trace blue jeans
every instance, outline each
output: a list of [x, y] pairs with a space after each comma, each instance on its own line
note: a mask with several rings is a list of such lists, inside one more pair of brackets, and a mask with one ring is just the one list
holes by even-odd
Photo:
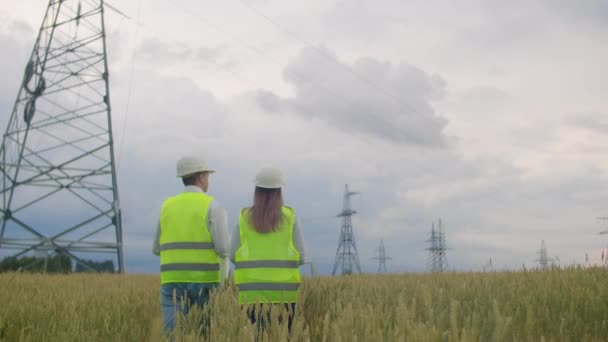
[[[186, 315], [192, 306], [197, 306], [201, 309], [209, 302], [210, 292], [220, 285], [216, 283], [170, 283], [161, 285], [160, 292], [160, 303], [164, 321], [163, 330], [165, 334], [173, 331], [175, 327], [175, 315], [179, 313]], [[176, 301], [174, 303], [174, 292]]]

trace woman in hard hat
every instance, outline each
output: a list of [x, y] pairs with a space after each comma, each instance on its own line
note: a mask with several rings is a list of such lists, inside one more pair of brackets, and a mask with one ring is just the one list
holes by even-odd
[[[243, 305], [258, 304], [264, 305], [271, 304], [274, 308], [277, 304], [285, 306], [289, 313], [288, 324], [290, 329], [297, 300], [297, 295], [300, 282], [300, 275], [299, 266], [305, 262], [302, 234], [295, 212], [292, 208], [284, 206], [282, 192], [284, 181], [281, 171], [275, 168], [265, 168], [259, 171], [255, 179], [255, 186], [253, 206], [241, 210], [236, 230], [232, 238], [231, 259], [235, 265], [235, 281], [238, 291], [239, 303]], [[256, 315], [255, 305], [249, 309], [251, 323], [267, 324], [259, 311]]]

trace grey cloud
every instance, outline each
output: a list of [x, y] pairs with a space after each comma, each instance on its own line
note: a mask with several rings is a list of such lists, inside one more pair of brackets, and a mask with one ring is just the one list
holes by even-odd
[[[322, 119], [330, 125], [344, 130], [350, 133], [363, 134], [394, 143], [436, 147], [445, 145], [445, 137], [443, 131], [447, 123], [446, 119], [436, 114], [430, 101], [443, 97], [445, 90], [445, 83], [439, 76], [430, 74], [412, 65], [404, 63], [397, 65], [367, 57], [356, 60], [352, 66], [341, 63], [337, 65], [310, 48], [305, 48], [285, 68], [283, 78], [295, 88], [295, 96], [291, 98], [283, 98], [279, 101], [279, 97], [268, 92], [259, 92], [258, 100], [261, 107], [270, 111], [287, 108], [303, 117]], [[326, 55], [332, 53], [325, 50]]]
[[466, 111], [472, 111], [482, 113], [485, 115], [496, 112], [502, 112], [512, 108], [514, 100], [508, 93], [498, 88], [490, 86], [479, 86], [469, 89], [464, 92], [461, 99]]
[[[467, 142], [474, 140], [482, 140], [495, 137], [486, 135], [490, 128], [503, 129], [509, 126], [504, 123], [513, 119], [515, 113], [522, 109], [518, 106], [517, 99], [506, 91], [494, 86], [482, 85], [467, 88], [467, 89], [451, 91], [449, 95], [445, 100], [438, 103], [438, 107], [449, 118], [451, 128], [458, 127], [462, 127], [469, 128], [469, 131], [461, 131], [459, 136], [456, 139]], [[480, 131], [477, 127], [484, 126], [487, 131]], [[524, 123], [529, 126], [531, 121], [535, 121], [533, 117], [532, 120], [528, 120]], [[538, 132], [533, 132], [533, 134], [538, 134]]]
[[[516, 267], [522, 264], [534, 265], [535, 252], [541, 239], [546, 239], [554, 255], [558, 255], [564, 260], [581, 260], [583, 253], [598, 245], [595, 237], [599, 228], [594, 223], [594, 218], [602, 212], [607, 197], [596, 185], [606, 183], [608, 175], [598, 170], [577, 173], [568, 177], [559, 177], [553, 180], [527, 178], [523, 172], [515, 170], [506, 163], [494, 161], [467, 161], [451, 158], [445, 161], [450, 167], [442, 169], [427, 182], [414, 181], [392, 185], [396, 189], [402, 189], [400, 198], [394, 201], [372, 220], [365, 222], [366, 227], [372, 225], [384, 227], [375, 231], [374, 236], [381, 234], [389, 241], [400, 241], [413, 239], [412, 250], [398, 253], [394, 258], [407, 264], [411, 258], [417, 258], [419, 265], [425, 261], [425, 255], [414, 256], [426, 247], [425, 235], [430, 229], [431, 221], [440, 217], [444, 219], [447, 241], [451, 248], [448, 254], [452, 265], [457, 269], [478, 268], [491, 256], [497, 265]], [[456, 178], [451, 176], [451, 167], [464, 167], [473, 170], [469, 175], [463, 174]], [[576, 248], [571, 245], [575, 240], [577, 244]]]
[[395, 7], [399, 7], [398, 2], [390, 1], [384, 2], [382, 6], [366, 1], [361, 1], [343, 0], [337, 2], [322, 18], [322, 23], [328, 26], [337, 28], [333, 34], [346, 35], [356, 38], [359, 42], [369, 42], [377, 36], [389, 29], [394, 25], [402, 25], [406, 20], [405, 11], [394, 11]]
[[153, 61], [156, 63], [169, 63], [167, 62], [175, 63], [181, 61], [191, 56], [192, 52], [190, 49], [179, 46], [171, 45], [165, 43], [156, 38], [146, 39], [141, 43], [140, 49], [140, 53], [142, 57], [149, 61]]
[[604, 134], [608, 134], [608, 121], [607, 116], [600, 113], [586, 113], [584, 114], [580, 114], [572, 117], [568, 120], [570, 124], [574, 125], [576, 127], [582, 128]]
[[[8, 26], [6, 28], [7, 35], [14, 37], [17, 40], [24, 40], [33, 39], [35, 34], [34, 28], [27, 23], [19, 20], [8, 22]], [[33, 40], [31, 44], [33, 47]]]
[[235, 61], [227, 60], [227, 49], [221, 46], [213, 47], [192, 47], [182, 44], [172, 44], [164, 42], [157, 38], [150, 38], [143, 40], [139, 47], [139, 55], [147, 62], [158, 65], [167, 64], [177, 64], [201, 62], [208, 65], [216, 66], [220, 64], [225, 65], [235, 65]]
[[415, 46], [427, 46], [430, 36], [426, 36], [418, 43], [416, 34], [425, 34], [435, 32], [437, 43], [443, 48], [454, 52], [450, 59], [467, 58], [458, 56], [472, 49], [483, 49], [482, 53], [489, 55], [499, 54], [513, 54], [514, 47], [533, 49], [540, 43], [570, 39], [564, 32], [584, 32], [601, 31], [608, 27], [608, 4], [601, 0], [584, 1], [546, 0], [532, 2], [523, 0], [507, 1], [486, 1], [466, 0], [453, 3], [442, 1], [399, 1], [387, 0], [380, 6], [370, 1], [337, 1], [325, 14], [322, 21], [330, 38], [337, 35], [361, 46], [368, 44], [375, 44], [378, 39], [402, 35], [409, 38], [406, 44]]
[[202, 47], [204, 48], [199, 48], [197, 51], [197, 56], [200, 58], [207, 60], [216, 60], [219, 56], [221, 52], [219, 48], [210, 48]]
[[281, 112], [284, 108], [283, 102], [281, 98], [275, 94], [269, 91], [259, 90], [257, 93], [257, 100], [262, 109], [267, 112], [272, 113], [276, 113]]
[[596, 29], [602, 30], [608, 26], [608, 8], [605, 1], [598, 0], [577, 2], [562, 0], [555, 1], [547, 0], [532, 2], [521, 0], [507, 2], [499, 1], [482, 2], [480, 15], [486, 18], [471, 30], [467, 31], [463, 40], [472, 39], [481, 46], [505, 51], [512, 48], [516, 44], [523, 44], [533, 49], [539, 44], [544, 44], [553, 40], [563, 40], [564, 44], [571, 38], [563, 36], [565, 32], [584, 32], [589, 35]]
[[546, 6], [553, 6], [563, 14], [576, 20], [579, 24], [586, 25], [594, 25], [605, 28], [608, 27], [608, 2], [601, 0], [597, 0], [579, 1], [577, 2], [565, 0], [559, 0], [555, 1], [549, 0], [545, 0]]
[[0, 46], [3, 53], [2, 63], [0, 63], [0, 74], [2, 77], [0, 80], [0, 110], [7, 119], [7, 120], [17, 95], [24, 70], [28, 60], [29, 54], [34, 45], [33, 29], [25, 23], [18, 21], [8, 22], [4, 32], [0, 31]]
[[[156, 155], [172, 155], [171, 149], [182, 151], [195, 148], [196, 144], [202, 144], [207, 139], [214, 139], [222, 135], [225, 109], [210, 92], [201, 89], [189, 78], [163, 76], [148, 69], [136, 69], [137, 87], [132, 90], [131, 99], [127, 98], [128, 92], [126, 79], [118, 79], [113, 90], [116, 111], [121, 110], [126, 101], [130, 101], [128, 123], [129, 137], [128, 144], [146, 146], [146, 149], [135, 150], [131, 152], [150, 157]], [[121, 131], [122, 126], [116, 131]], [[123, 111], [119, 114], [125, 115]]]

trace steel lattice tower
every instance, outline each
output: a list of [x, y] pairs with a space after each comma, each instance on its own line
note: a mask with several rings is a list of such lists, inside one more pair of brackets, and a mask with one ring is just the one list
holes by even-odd
[[432, 228], [430, 237], [428, 241], [431, 245], [427, 249], [430, 253], [430, 267], [432, 272], [441, 272], [446, 271], [448, 267], [447, 260], [446, 251], [447, 249], [445, 241], [445, 234], [443, 230], [441, 218], [438, 222], [438, 226], [435, 230], [435, 222], [432, 223]]
[[535, 260], [539, 263], [539, 268], [543, 270], [547, 269], [550, 264], [551, 264], [553, 260], [548, 256], [548, 251], [544, 240], [541, 241], [541, 246], [537, 253], [540, 256]]
[[356, 245], [352, 227], [352, 216], [357, 213], [356, 211], [351, 209], [350, 198], [354, 195], [358, 194], [358, 192], [350, 192], [346, 184], [343, 202], [343, 210], [336, 216], [342, 218], [341, 232], [336, 255], [335, 263], [333, 268], [332, 275], [336, 275], [339, 268], [341, 268], [341, 274], [353, 274], [353, 268], [356, 268], [357, 273], [361, 273], [361, 270]]
[[386, 273], [387, 271], [386, 264], [386, 260], [392, 260], [392, 258], [386, 256], [385, 246], [384, 245], [383, 240], [381, 240], [379, 248], [376, 251], [378, 256], [372, 259], [377, 260], [378, 260], [379, 263], [378, 268], [378, 273]]
[[14, 257], [60, 253], [70, 256], [75, 263], [87, 269], [92, 269], [84, 260], [83, 253], [91, 254], [108, 253], [115, 255], [119, 273], [124, 271], [121, 218], [118, 196], [112, 130], [103, 0], [50, 0], [19, 90], [0, 150], [0, 164], [2, 180], [2, 196], [0, 238], [0, 250], [16, 250]]
[[[601, 256], [601, 262], [603, 266], [608, 266], [608, 246], [606, 249], [602, 249]], [[598, 217], [598, 220], [605, 221], [603, 222], [608, 222], [608, 217]], [[608, 229], [606, 229], [602, 231], [598, 234], [603, 235], [608, 234]]]
[[[608, 222], [608, 217], [599, 217], [598, 220], [602, 220], [603, 221]], [[608, 229], [606, 229], [602, 231], [599, 233], [601, 235], [608, 234]]]

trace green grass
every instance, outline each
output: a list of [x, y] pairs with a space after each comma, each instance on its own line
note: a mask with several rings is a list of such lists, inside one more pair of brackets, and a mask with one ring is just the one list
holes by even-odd
[[[564, 270], [487, 273], [462, 273], [331, 277], [321, 277], [306, 281], [302, 288], [291, 341], [608, 341], [608, 270], [599, 268], [571, 268]], [[159, 280], [157, 276], [0, 274], [0, 341], [160, 341], [162, 321], [159, 306]], [[213, 297], [205, 312], [196, 312], [178, 322], [176, 341], [201, 341], [198, 319], [202, 313], [211, 317], [211, 328], [207, 339], [214, 341], [254, 341], [256, 329], [248, 324], [243, 309], [237, 304], [234, 286], [227, 286]], [[288, 332], [284, 325], [274, 324], [260, 339], [270, 341], [285, 340]]]

